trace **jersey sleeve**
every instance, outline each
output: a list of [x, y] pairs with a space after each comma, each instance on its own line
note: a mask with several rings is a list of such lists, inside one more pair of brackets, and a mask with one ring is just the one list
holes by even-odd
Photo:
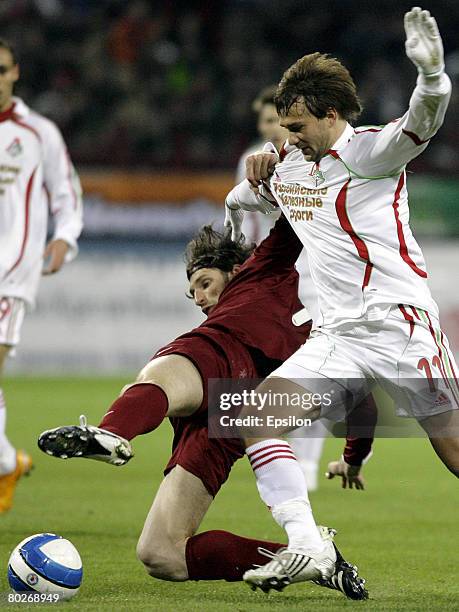
[[61, 239], [68, 243], [69, 247], [66, 257], [67, 262], [74, 258], [78, 252], [77, 241], [82, 229], [82, 192], [79, 178], [71, 161], [65, 144], [61, 134], [57, 127], [47, 120], [45, 127], [47, 131], [44, 140], [44, 181], [50, 203], [50, 209], [54, 222], [54, 230], [53, 239]]
[[346, 420], [347, 424], [347, 431], [346, 442], [343, 454], [344, 461], [349, 465], [360, 466], [370, 457], [378, 416], [378, 412], [376, 404], [372, 395], [370, 394], [355, 407], [348, 415]]
[[268, 235], [259, 245], [255, 250], [253, 256], [259, 266], [269, 266], [273, 273], [282, 269], [292, 269], [303, 248], [303, 245], [286, 219], [282, 214]]
[[277, 209], [278, 206], [269, 189], [267, 184], [260, 185], [259, 194], [256, 194], [251, 190], [249, 180], [245, 179], [233, 188], [228, 194], [225, 201], [229, 208], [234, 208], [252, 212], [260, 212], [265, 214], [269, 214]]
[[369, 177], [381, 177], [400, 172], [408, 162], [417, 156], [426, 148], [429, 141], [442, 125], [451, 94], [451, 83], [449, 77], [443, 72], [439, 77], [430, 80], [422, 75], [418, 76], [417, 83], [410, 100], [408, 111], [400, 118], [388, 124], [378, 131], [368, 130], [368, 133], [362, 133], [357, 128], [356, 145], [351, 159], [344, 159], [348, 164], [351, 171]]

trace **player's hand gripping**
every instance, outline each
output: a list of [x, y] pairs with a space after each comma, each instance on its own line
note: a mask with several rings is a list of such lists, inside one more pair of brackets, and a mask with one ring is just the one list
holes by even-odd
[[444, 68], [444, 59], [443, 46], [436, 21], [427, 10], [423, 10], [415, 6], [412, 10], [406, 13], [404, 18], [404, 22], [406, 37], [405, 47], [407, 56], [417, 67], [419, 72], [427, 76], [435, 76], [441, 74]]
[[238, 207], [230, 207], [226, 201], [225, 203], [225, 212], [224, 227], [227, 229], [231, 229], [231, 241], [237, 242], [240, 238], [242, 233], [241, 228], [244, 216], [244, 213], [242, 209]]
[[279, 161], [279, 157], [277, 153], [266, 151], [256, 153], [248, 156], [246, 160], [246, 177], [249, 182], [254, 193], [259, 194], [259, 186], [262, 181], [268, 179], [274, 172], [275, 166]]
[[348, 464], [341, 458], [339, 461], [333, 461], [328, 464], [328, 469], [325, 475], [328, 479], [332, 479], [336, 476], [340, 476], [342, 479], [342, 488], [348, 488], [352, 489], [354, 487], [358, 490], [363, 490], [365, 483], [363, 478], [360, 474], [361, 466], [352, 466]]

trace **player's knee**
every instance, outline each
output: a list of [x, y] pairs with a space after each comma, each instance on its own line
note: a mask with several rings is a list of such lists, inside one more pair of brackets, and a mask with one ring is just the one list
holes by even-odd
[[171, 543], [162, 541], [156, 543], [145, 543], [140, 540], [137, 546], [137, 557], [143, 564], [149, 575], [155, 578], [172, 581], [183, 581], [188, 578], [184, 554], [181, 556], [179, 548]]

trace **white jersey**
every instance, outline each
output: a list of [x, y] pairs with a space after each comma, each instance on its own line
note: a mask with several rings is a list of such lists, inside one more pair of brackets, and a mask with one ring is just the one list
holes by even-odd
[[[299, 275], [299, 297], [301, 301], [306, 307], [315, 324], [319, 316], [317, 292], [310, 273], [307, 251], [303, 249], [295, 265]], [[257, 244], [267, 236], [280, 215], [280, 211], [277, 209], [269, 214], [259, 214], [258, 212], [244, 211], [244, 216], [241, 229], [248, 242], [254, 242]], [[259, 142], [246, 150], [241, 156], [238, 163], [236, 173], [236, 183], [239, 183], [245, 179], [246, 172], [245, 161], [248, 156], [262, 150], [265, 143]]]
[[[451, 83], [447, 75], [443, 74], [431, 85], [420, 75], [405, 115], [383, 127], [364, 127], [355, 129], [348, 125], [339, 139], [318, 164], [305, 161], [300, 151], [290, 146], [284, 160], [277, 165], [271, 181], [271, 190], [282, 210], [308, 251], [311, 274], [319, 294], [319, 304], [324, 326], [334, 326], [346, 320], [361, 318], [375, 319], [384, 318], [392, 304], [410, 304], [438, 316], [438, 310], [427, 284], [427, 273], [422, 253], [410, 229], [405, 165], [425, 149], [429, 140], [441, 126], [450, 97]], [[230, 195], [235, 201], [252, 200], [253, 209], [258, 207], [242, 182]]]
[[0, 114], [0, 296], [5, 296], [21, 298], [30, 306], [34, 304], [43, 264], [43, 254], [47, 235], [48, 213], [52, 214], [54, 222], [53, 239], [63, 239], [69, 246], [66, 261], [73, 259], [77, 252], [77, 239], [82, 229], [82, 210], [81, 187], [60, 132], [53, 122], [29, 109], [21, 99], [13, 98], [14, 105], [13, 112]]

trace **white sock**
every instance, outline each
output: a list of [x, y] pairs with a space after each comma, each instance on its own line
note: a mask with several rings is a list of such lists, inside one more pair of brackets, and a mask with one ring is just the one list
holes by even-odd
[[2, 390], [0, 388], [0, 476], [10, 473], [16, 468], [16, 451], [8, 439], [5, 432], [6, 426], [6, 406]]
[[288, 443], [283, 440], [275, 439], [268, 439], [252, 445], [245, 450], [257, 480], [257, 486], [262, 500], [271, 508], [273, 517], [280, 526], [284, 528], [288, 536], [289, 548], [305, 550], [311, 552], [320, 552], [324, 547], [324, 543], [316, 526], [309, 501], [306, 483], [301, 469]]

